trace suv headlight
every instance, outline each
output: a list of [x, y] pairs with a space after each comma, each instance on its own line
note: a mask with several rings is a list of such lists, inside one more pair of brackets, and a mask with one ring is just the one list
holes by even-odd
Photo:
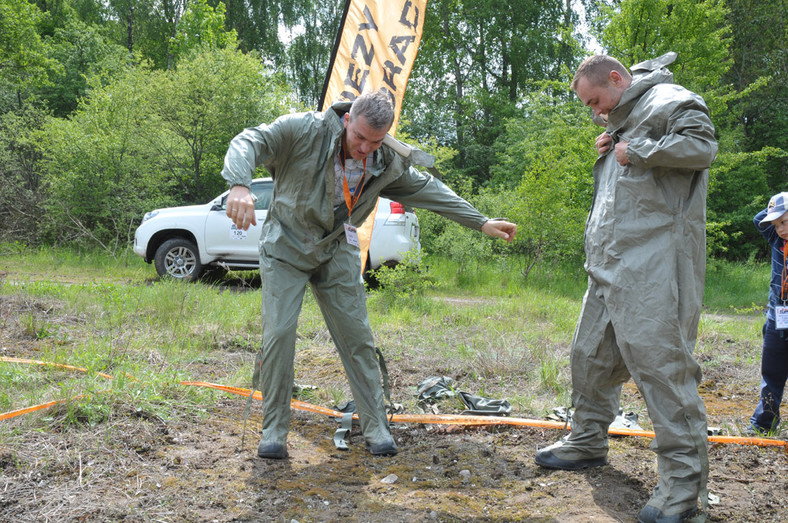
[[144, 216], [141, 223], [144, 223], [150, 219], [156, 216], [159, 212], [158, 210], [154, 210], [154, 211], [147, 212]]

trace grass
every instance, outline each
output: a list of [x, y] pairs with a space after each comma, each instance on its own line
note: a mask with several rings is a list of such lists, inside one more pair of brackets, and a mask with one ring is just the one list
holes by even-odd
[[[254, 354], [261, 338], [259, 292], [248, 292], [249, 285], [189, 284], [158, 280], [152, 267], [128, 252], [113, 258], [95, 252], [43, 249], [33, 250], [0, 246], [0, 346], [3, 354], [83, 367], [88, 372], [0, 363], [0, 413], [50, 400], [87, 395], [62, 409], [30, 418], [32, 426], [59, 427], [101, 423], [119, 408], [140, 410], [165, 419], [197, 415], [216, 401], [217, 392], [177, 385], [180, 381], [198, 379], [242, 387], [250, 386]], [[487, 397], [510, 399], [517, 417], [542, 417], [555, 406], [570, 404], [569, 348], [587, 281], [581, 266], [544, 263], [535, 267], [526, 280], [511, 260], [497, 259], [462, 270], [445, 258], [425, 257], [423, 272], [403, 271], [392, 276], [401, 280], [368, 294], [370, 318], [377, 343], [386, 355], [396, 397], [411, 412], [416, 410], [415, 385], [430, 375], [449, 375], [459, 389]], [[699, 329], [698, 358], [718, 387], [748, 398], [741, 408], [750, 409], [757, 394], [761, 305], [765, 300], [769, 277], [767, 265], [709, 262], [704, 313]], [[330, 407], [350, 398], [347, 383], [315, 301], [307, 291], [298, 330], [296, 382], [317, 387], [307, 393], [310, 400]], [[637, 411], [635, 396], [625, 396], [625, 406]], [[116, 377], [112, 381], [96, 376], [99, 371]], [[395, 289], [410, 288], [410, 294], [396, 293]], [[244, 283], [254, 280], [252, 275], [242, 275]]]
[[767, 300], [770, 280], [770, 265], [766, 263], [746, 262], [736, 263], [719, 260], [710, 260], [707, 264], [704, 304], [708, 310], [736, 313], [761, 313]]

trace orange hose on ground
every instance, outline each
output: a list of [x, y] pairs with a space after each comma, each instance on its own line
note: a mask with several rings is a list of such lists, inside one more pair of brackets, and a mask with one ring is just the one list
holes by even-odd
[[[21, 415], [43, 409], [52, 407], [59, 404], [66, 403], [84, 398], [85, 394], [70, 398], [57, 400], [42, 404], [0, 414], [0, 421], [12, 418]], [[43, 366], [51, 366], [71, 370], [75, 370], [87, 373], [87, 369], [70, 365], [27, 359], [12, 357], [0, 357], [0, 361], [11, 363], [29, 364]], [[107, 379], [114, 379], [113, 376], [99, 372], [96, 374]]]
[[83, 398], [85, 396], [77, 396], [77, 397], [52, 401], [47, 403], [30, 407], [20, 409], [1, 414], [0, 415], [0, 420], [4, 420], [8, 419], [31, 412], [51, 407], [56, 405]]
[[[24, 408], [0, 414], [0, 421], [8, 419], [31, 412], [48, 408], [61, 404], [68, 403], [91, 396], [87, 394], [84, 394], [69, 398], [57, 400], [34, 406]], [[100, 390], [95, 392], [100, 393], [107, 392], [106, 390]]]
[[[450, 415], [408, 414], [398, 415], [390, 415], [391, 422], [409, 423], [440, 424], [481, 426], [498, 425], [525, 426], [537, 428], [571, 428], [571, 425], [561, 422], [491, 416], [461, 415]], [[761, 438], [725, 436], [708, 436], [708, 442], [764, 446], [778, 446], [785, 447], [788, 453], [787, 441]], [[310, 404], [293, 399], [290, 407], [300, 410], [304, 410], [340, 418], [344, 416], [343, 412]], [[251, 389], [225, 386], [206, 382], [192, 382], [184, 381], [179, 384], [190, 386], [196, 386], [212, 388], [248, 397]], [[611, 428], [608, 433], [612, 435], [632, 436], [654, 438], [656, 434], [652, 431]], [[253, 398], [262, 401], [262, 395], [259, 391], [255, 391]], [[358, 415], [354, 413], [353, 418], [358, 420]]]
[[[540, 428], [568, 429], [572, 426], [562, 422], [491, 416], [463, 415], [396, 414], [389, 417], [392, 422], [409, 423], [463, 425], [476, 426], [504, 425]], [[764, 446], [783, 446], [788, 453], [788, 441], [763, 438], [727, 436], [708, 436], [708, 442]], [[340, 418], [344, 416], [344, 412], [291, 399], [291, 408]], [[205, 387], [220, 390], [247, 397], [251, 393], [249, 389], [196, 381], [181, 381], [180, 385]], [[69, 401], [84, 398], [79, 396], [74, 398], [54, 401], [1, 414], [0, 421]], [[88, 372], [84, 368], [68, 365], [11, 357], [0, 357], [0, 361], [17, 363], [54, 366], [60, 368]], [[652, 431], [610, 428], [609, 434], [616, 435], [654, 438], [656, 434]], [[262, 401], [261, 391], [255, 391], [253, 398]], [[97, 375], [110, 379], [114, 379], [110, 375], [98, 372]], [[358, 415], [354, 414], [352, 419], [358, 419]]]
[[[52, 366], [54, 367], [72, 370], [77, 370], [83, 372], [87, 372], [87, 369], [70, 365], [47, 362], [39, 360], [34, 360], [11, 357], [0, 357], [0, 361], [11, 363], [33, 364], [43, 366]], [[108, 379], [115, 379], [111, 376], [104, 373], [98, 372], [98, 375]]]

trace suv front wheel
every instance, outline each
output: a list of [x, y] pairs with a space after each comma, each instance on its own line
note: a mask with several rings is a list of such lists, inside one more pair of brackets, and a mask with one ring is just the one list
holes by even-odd
[[156, 252], [154, 259], [155, 268], [160, 277], [169, 277], [180, 280], [187, 281], [196, 281], [202, 271], [202, 265], [199, 259], [199, 254], [196, 245], [190, 241], [182, 238], [174, 238], [166, 241], [160, 245]]

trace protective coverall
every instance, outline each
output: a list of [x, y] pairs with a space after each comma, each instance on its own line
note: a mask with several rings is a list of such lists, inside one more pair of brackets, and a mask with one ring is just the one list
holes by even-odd
[[595, 187], [593, 205], [586, 224], [585, 245], [588, 286], [571, 348], [572, 398], [575, 409], [570, 435], [552, 453], [565, 460], [595, 459], [608, 455], [607, 430], [617, 413], [622, 385], [631, 375], [643, 395], [657, 436], [651, 445], [658, 458], [659, 481], [648, 503], [666, 515], [684, 514], [697, 507], [698, 496], [705, 500], [708, 471], [706, 414], [697, 389], [702, 373], [693, 355], [701, 309], [705, 274], [705, 209], [709, 168], [718, 150], [705, 102], [697, 95], [672, 83], [672, 75], [665, 67], [676, 55], [632, 66], [633, 80], [608, 116], [607, 131], [615, 142], [628, 141], [627, 166], [619, 165], [612, 148], [597, 159], [593, 171]]
[[[309, 112], [282, 116], [271, 124], [247, 129], [233, 139], [225, 159], [222, 175], [230, 185], [250, 185], [255, 168], [263, 164], [274, 178], [273, 199], [262, 227], [260, 249], [261, 262], [263, 338], [262, 342], [261, 389], [263, 396], [263, 442], [285, 444], [290, 419], [290, 402], [294, 378], [294, 359], [297, 323], [306, 284], [310, 284], [345, 369], [359, 414], [360, 423], [367, 445], [372, 446], [391, 438], [385, 411], [382, 387], [373, 338], [369, 323], [358, 248], [347, 243], [343, 223], [348, 222], [348, 209], [344, 203], [334, 209], [335, 172], [334, 159], [340, 149], [344, 128], [341, 118], [350, 108], [351, 102], [336, 103], [326, 112]], [[358, 227], [373, 210], [380, 195], [407, 205], [431, 210], [478, 231], [488, 219], [434, 177], [423, 174], [410, 165], [418, 158], [422, 165], [431, 166], [431, 157], [415, 149], [405, 158], [384, 142], [366, 166], [367, 181], [352, 211], [350, 222]]]

